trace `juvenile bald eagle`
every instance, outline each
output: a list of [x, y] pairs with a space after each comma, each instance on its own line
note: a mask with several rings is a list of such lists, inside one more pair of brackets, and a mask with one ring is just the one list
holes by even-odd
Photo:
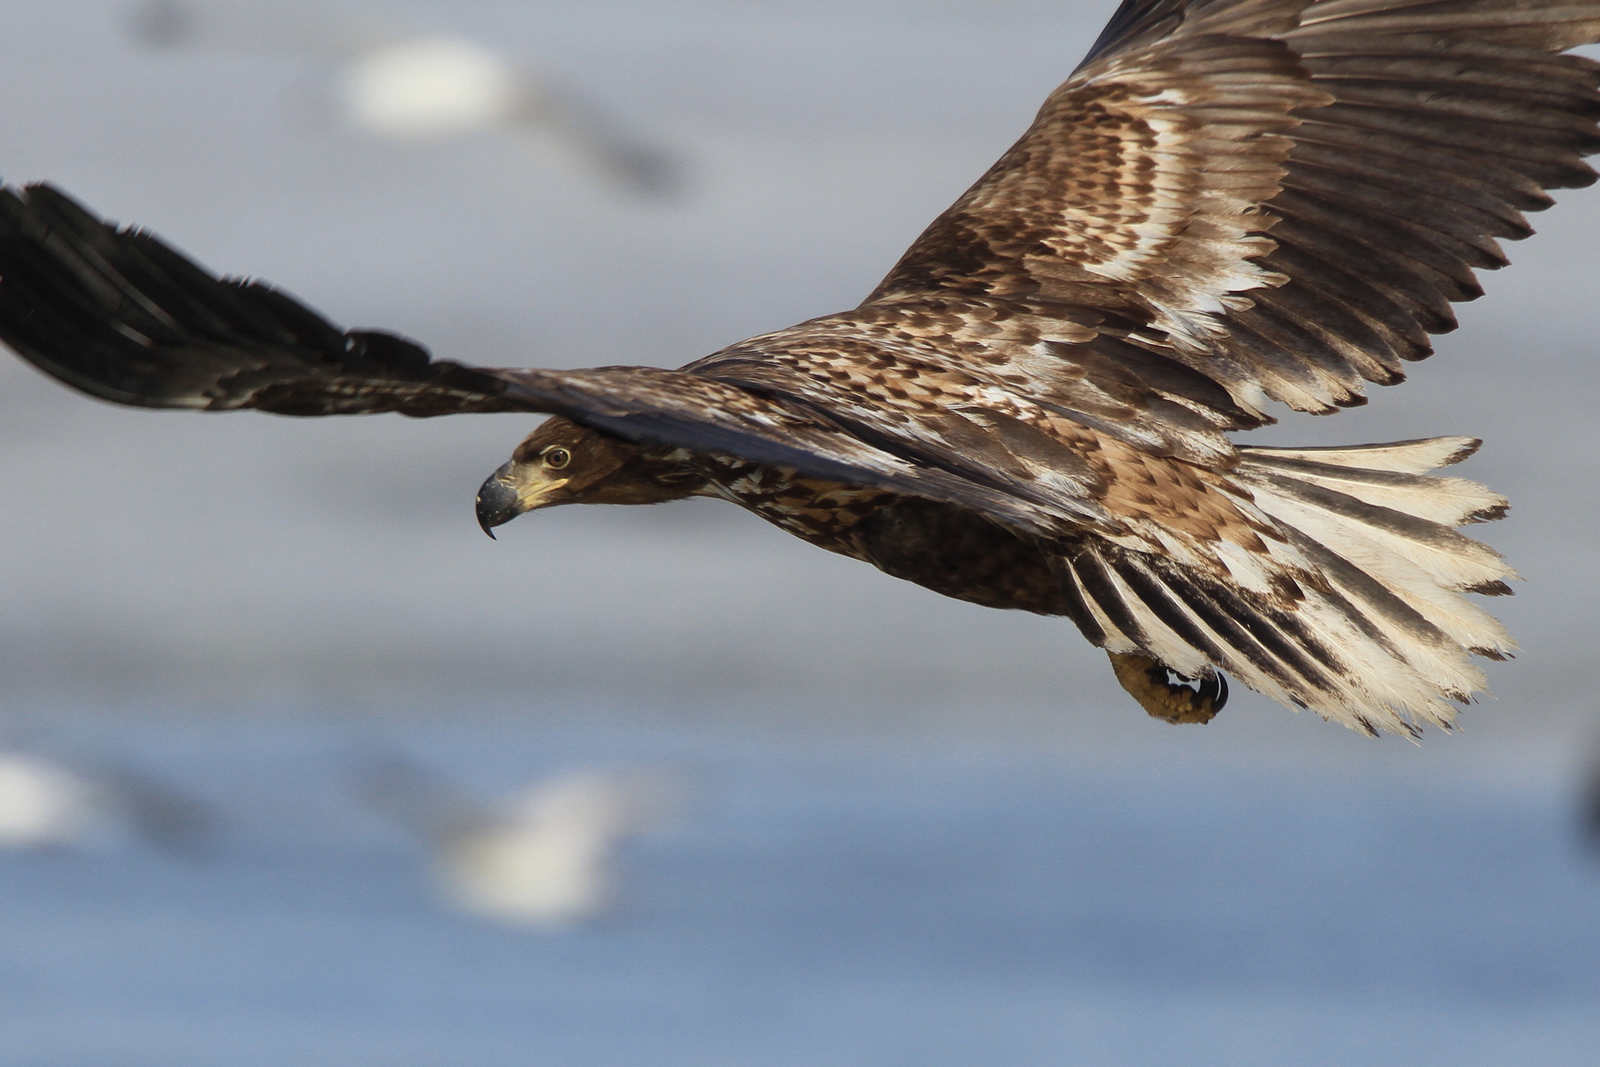
[[345, 331], [265, 283], [215, 278], [147, 233], [110, 226], [45, 184], [0, 196], [0, 337], [26, 359], [77, 389], [121, 404], [307, 415], [519, 411], [553, 413], [481, 487], [476, 509], [485, 530], [532, 509], [563, 503], [643, 504], [696, 495], [728, 498], [807, 541], [964, 601], [1068, 617], [1112, 658], [1118, 679], [1154, 716], [1205, 722], [1226, 698], [1222, 670], [1270, 697], [1370, 732], [1441, 725], [1485, 683], [1471, 656], [1504, 657], [1514, 645], [1502, 626], [1463, 594], [1505, 594], [1512, 571], [1498, 555], [1453, 528], [1504, 514], [1506, 500], [1475, 483], [1428, 473], [1471, 454], [1479, 442], [1454, 437], [1327, 449], [1236, 446], [1225, 434], [1267, 424], [1269, 401], [1320, 414], [1364, 401], [1364, 382], [1391, 384], [1454, 323], [1450, 304], [1481, 295], [1473, 270], [1505, 265], [1497, 239], [1527, 236], [1525, 212], [1549, 206], [1548, 188], [1587, 186], [1596, 176], [1582, 158], [1600, 148], [1600, 66], [1563, 52], [1600, 39], [1600, 0], [1126, 0], [1078, 70], [1051, 95], [1023, 139], [924, 232], [861, 306], [738, 343], [677, 370], [619, 366], [571, 371], [483, 368], [432, 360], [418, 344], [380, 331]]

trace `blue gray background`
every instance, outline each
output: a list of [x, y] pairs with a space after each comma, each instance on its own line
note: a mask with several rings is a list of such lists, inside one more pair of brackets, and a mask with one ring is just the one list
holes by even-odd
[[[76, 857], [0, 857], [0, 1063], [369, 1063], [756, 1064], [1294, 1062], [1584, 1062], [1600, 1037], [1600, 869], [1577, 854], [1576, 795], [1600, 734], [1594, 709], [1595, 343], [1600, 194], [1567, 192], [1410, 382], [1334, 419], [1289, 416], [1263, 440], [1325, 444], [1471, 432], [1489, 443], [1464, 471], [1513, 497], [1511, 517], [1482, 531], [1528, 579], [1499, 609], [1525, 647], [1451, 737], [1373, 742], [1243, 692], [1203, 731], [1149, 722], [1067, 623], [964, 606], [815, 550], [719, 503], [556, 511], [521, 519], [492, 544], [473, 525], [472, 492], [533, 423], [523, 418], [305, 420], [129, 411], [83, 400], [14, 361], [0, 363], [0, 697], [10, 729], [37, 749], [134, 762], [208, 798], [229, 830], [211, 861], [185, 866], [129, 849]], [[10, 5], [1, 42], [0, 173], [10, 182], [51, 179], [107, 216], [147, 225], [215, 270], [269, 278], [345, 325], [392, 328], [450, 358], [501, 365], [679, 364], [742, 337], [856, 303], [918, 232], [1017, 136], [1110, 14], [1105, 3], [658, 0], [654, 2], [276, 5], [284, 20], [389, 19], [476, 36], [583, 93], [684, 159], [685, 195], [657, 202], [623, 196], [541, 138], [482, 134], [425, 145], [379, 141], [330, 115], [333, 63], [267, 42], [152, 54], [129, 43], [124, 4]], [[484, 789], [572, 763], [660, 763], [689, 768], [700, 783], [691, 818], [632, 857], [629, 905], [605, 926], [539, 939], [439, 913], [405, 849], [353, 805], [342, 757], [368, 742], [398, 746]]]

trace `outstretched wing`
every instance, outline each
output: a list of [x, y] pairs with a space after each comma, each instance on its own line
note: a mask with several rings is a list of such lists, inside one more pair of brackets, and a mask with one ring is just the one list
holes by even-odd
[[1600, 39], [1598, 0], [1126, 0], [1078, 73], [1053, 93], [1024, 137], [914, 243], [863, 307], [958, 299], [999, 312], [1059, 320], [1057, 340], [1075, 344], [1086, 327], [1199, 371], [1254, 411], [1266, 396], [1317, 413], [1363, 402], [1363, 380], [1387, 385], [1403, 379], [1402, 362], [1431, 354], [1429, 336], [1455, 327], [1451, 304], [1481, 295], [1473, 270], [1506, 264], [1496, 239], [1529, 235], [1525, 213], [1550, 205], [1546, 189], [1587, 185], [1596, 176], [1582, 158], [1600, 148], [1600, 65], [1562, 52]]
[[147, 232], [112, 227], [48, 184], [0, 190], [0, 339], [34, 365], [73, 387], [103, 399], [127, 405], [208, 410], [255, 409], [294, 416], [394, 412], [424, 417], [465, 412], [527, 410], [491, 372], [431, 360], [423, 348], [399, 336], [375, 331], [344, 331], [281, 291], [263, 283], [215, 277]]
[[78, 390], [120, 404], [215, 411], [249, 409], [298, 416], [397, 413], [420, 417], [483, 412], [557, 413], [629, 440], [740, 456], [755, 462], [786, 465], [806, 475], [882, 488], [975, 508], [1017, 527], [1045, 532], [1064, 529], [1068, 516], [1039, 491], [1017, 495], [975, 464], [966, 474], [917, 462], [853, 436], [822, 411], [690, 373], [642, 367], [617, 367], [570, 371], [488, 368], [432, 360], [424, 348], [404, 338], [377, 331], [345, 331], [285, 293], [261, 282], [218, 278], [148, 233], [107, 224], [49, 185], [0, 190], [0, 340], [33, 364]]

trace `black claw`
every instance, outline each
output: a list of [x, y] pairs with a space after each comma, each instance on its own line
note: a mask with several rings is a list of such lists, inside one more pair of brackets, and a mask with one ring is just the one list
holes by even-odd
[[1209, 713], [1213, 715], [1224, 707], [1229, 698], [1229, 689], [1225, 674], [1214, 669], [1193, 679], [1177, 676], [1177, 681], [1173, 681], [1166, 673], [1166, 668], [1161, 668], [1163, 681], [1174, 694], [1184, 695], [1192, 709]]
[[1228, 700], [1228, 686], [1225, 676], [1219, 671], [1213, 671], [1199, 678], [1195, 694], [1199, 703], [1214, 712], [1221, 710]]

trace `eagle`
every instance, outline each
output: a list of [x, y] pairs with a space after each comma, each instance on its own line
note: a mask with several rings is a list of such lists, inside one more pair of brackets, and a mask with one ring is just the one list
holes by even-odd
[[1236, 443], [1230, 435], [1272, 423], [1272, 405], [1319, 415], [1366, 402], [1366, 384], [1392, 385], [1455, 324], [1451, 304], [1482, 295], [1474, 271], [1506, 265], [1500, 241], [1528, 236], [1527, 213], [1550, 206], [1549, 190], [1593, 183], [1586, 156], [1600, 150], [1600, 65], [1569, 52], [1600, 40], [1600, 0], [1125, 0], [1077, 69], [1051, 94], [1022, 138], [925, 230], [859, 306], [739, 342], [675, 370], [630, 365], [571, 370], [482, 367], [441, 359], [392, 332], [344, 329], [269, 283], [214, 275], [146, 231], [109, 224], [47, 183], [0, 191], [0, 341], [68, 386], [121, 405], [294, 415], [528, 413], [550, 414], [481, 485], [475, 510], [486, 533], [528, 511], [569, 503], [642, 505], [694, 496], [728, 499], [800, 538], [961, 601], [1067, 618], [1110, 658], [1116, 678], [1149, 714], [1173, 722], [1207, 722], [1227, 700], [1226, 675], [1277, 701], [1372, 734], [1445, 727], [1486, 683], [1475, 658], [1504, 659], [1516, 648], [1505, 628], [1470, 595], [1504, 595], [1516, 574], [1502, 557], [1457, 528], [1504, 515], [1507, 499], [1472, 481], [1436, 473], [1479, 447], [1469, 436], [1300, 449]]

